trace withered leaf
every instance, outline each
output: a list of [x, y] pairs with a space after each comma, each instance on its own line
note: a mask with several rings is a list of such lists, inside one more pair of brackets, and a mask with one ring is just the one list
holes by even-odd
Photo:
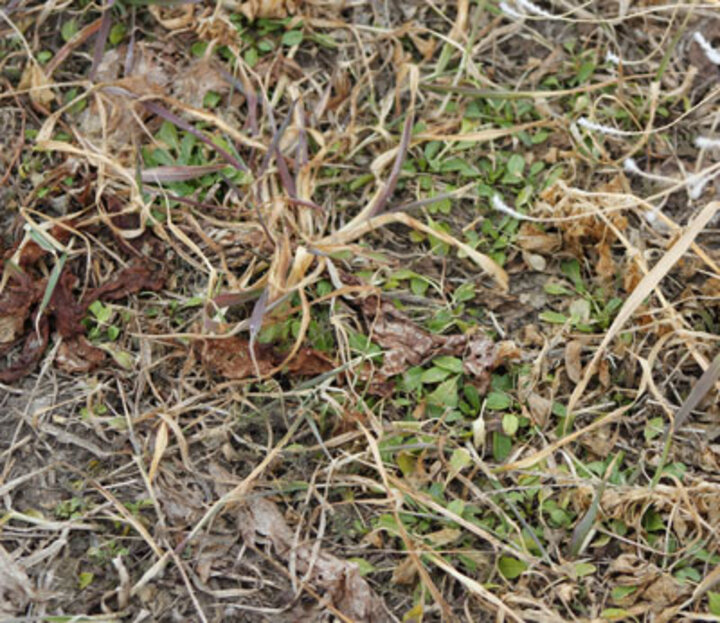
[[385, 349], [383, 366], [379, 371], [375, 380], [381, 382], [390, 377], [402, 373], [409, 367], [423, 364], [434, 357], [442, 355], [449, 355], [462, 358], [464, 372], [472, 377], [479, 390], [484, 391], [489, 381], [490, 371], [504, 359], [514, 357], [519, 354], [515, 346], [507, 346], [502, 354], [491, 340], [481, 335], [452, 335], [448, 336], [433, 334], [421, 328], [406, 315], [389, 302], [370, 295], [362, 303], [361, 309], [369, 328], [371, 339]]
[[565, 351], [565, 368], [569, 379], [574, 383], [578, 383], [582, 376], [582, 372], [583, 368], [581, 360], [581, 355], [583, 344], [580, 340], [572, 340], [566, 344]]
[[[100, 365], [105, 359], [104, 354], [79, 337], [86, 331], [82, 321], [90, 304], [97, 299], [116, 300], [142, 290], [158, 290], [164, 285], [164, 274], [151, 269], [145, 261], [136, 261], [106, 284], [88, 292], [79, 302], [73, 293], [78, 281], [77, 277], [66, 266], [54, 287], [48, 304], [38, 322], [38, 331], [27, 322], [36, 312], [47, 288], [48, 279], [34, 280], [26, 272], [15, 270], [0, 298], [0, 352], [6, 351], [27, 331], [22, 352], [11, 366], [0, 372], [0, 382], [13, 382], [30, 373], [40, 360], [48, 342], [50, 329], [50, 318], [54, 323], [54, 328], [64, 340], [55, 359], [60, 369], [70, 372], [86, 372]], [[38, 247], [37, 252], [28, 244], [23, 251], [24, 264], [28, 266], [37, 261], [45, 252]], [[59, 229], [58, 238], [64, 230]]]
[[599, 257], [595, 267], [596, 272], [602, 280], [607, 281], [614, 279], [616, 268], [614, 260], [613, 260], [610, 246], [605, 239], [596, 245], [596, 247]]
[[277, 555], [287, 563], [293, 558], [298, 572], [303, 573], [310, 572], [307, 580], [336, 608], [348, 618], [359, 623], [385, 623], [391, 620], [382, 601], [363, 578], [354, 564], [336, 557], [323, 551], [316, 552], [312, 543], [304, 544], [297, 544], [293, 531], [287, 524], [283, 515], [275, 504], [266, 499], [256, 498], [251, 503], [242, 505], [239, 510], [239, 524], [244, 541], [252, 547], [269, 542]]
[[98, 299], [107, 300], [119, 300], [127, 296], [144, 290], [153, 291], [160, 291], [164, 285], [165, 277], [162, 271], [152, 269], [148, 262], [141, 260], [134, 260], [128, 267], [119, 272], [116, 277], [103, 285], [90, 292], [83, 300], [86, 306]]
[[495, 344], [490, 340], [482, 336], [474, 336], [468, 344], [468, 352], [464, 359], [463, 366], [464, 371], [472, 376], [480, 383], [479, 390], [485, 391], [490, 380], [490, 372], [496, 364], [497, 358], [497, 350]]
[[[226, 338], [205, 339], [196, 341], [196, 347], [199, 351], [200, 357], [203, 363], [208, 370], [225, 378], [235, 380], [239, 380], [256, 375], [256, 369], [250, 351], [250, 345], [249, 341], [237, 336]], [[274, 368], [275, 364], [272, 353], [268, 348], [261, 345], [256, 345], [255, 356], [259, 373], [266, 374]]]
[[55, 325], [58, 332], [63, 338], [69, 338], [83, 333], [85, 329], [81, 323], [88, 306], [76, 302], [71, 290], [77, 285], [77, 278], [66, 268], [61, 275], [51, 297], [49, 311], [53, 313], [55, 320]]
[[409, 555], [405, 559], [394, 568], [391, 578], [391, 583], [397, 585], [412, 585], [417, 581], [418, 570], [415, 562]]
[[38, 331], [33, 330], [29, 332], [25, 340], [22, 352], [15, 363], [4, 370], [0, 371], [0, 382], [9, 383], [13, 382], [25, 376], [31, 372], [40, 360], [48, 342], [49, 336], [49, 325], [46, 315], [39, 320], [38, 327]]
[[30, 89], [30, 98], [32, 102], [45, 108], [55, 101], [56, 97], [51, 87], [53, 83], [46, 75], [38, 63], [31, 59], [26, 66], [21, 77], [18, 87], [21, 90], [26, 89]]
[[23, 333], [24, 325], [30, 314], [30, 308], [37, 299], [39, 292], [30, 279], [22, 273], [8, 282], [5, 289], [0, 295], [0, 345], [11, 343], [20, 337]]
[[526, 222], [522, 224], [518, 233], [517, 242], [518, 246], [525, 251], [546, 254], [551, 254], [558, 250], [561, 246], [562, 242], [561, 236], [556, 233], [548, 233], [542, 230], [541, 228], [534, 224]]
[[287, 372], [295, 375], [313, 377], [327, 372], [331, 370], [335, 367], [331, 359], [319, 351], [309, 347], [306, 347], [299, 350], [297, 354], [288, 364], [286, 368]]
[[[255, 376], [257, 372], [250, 353], [250, 342], [242, 337], [234, 336], [229, 338], [206, 338], [195, 342], [196, 351], [207, 370], [222, 377], [233, 380], [239, 380]], [[319, 351], [310, 347], [303, 347], [286, 365], [285, 372], [292, 375], [313, 377], [331, 370], [336, 366], [331, 359]], [[282, 363], [285, 357], [270, 346], [254, 344], [255, 358], [261, 375], [267, 374]]]
[[86, 373], [91, 371], [96, 368], [104, 362], [106, 358], [105, 353], [100, 349], [95, 347], [83, 336], [77, 336], [64, 340], [61, 344], [59, 348], [55, 359], [55, 363], [59, 369], [69, 373]]

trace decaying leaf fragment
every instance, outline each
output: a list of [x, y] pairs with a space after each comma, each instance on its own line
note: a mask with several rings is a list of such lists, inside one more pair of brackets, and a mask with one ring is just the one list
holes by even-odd
[[[238, 380], [250, 377], [256, 374], [256, 369], [250, 351], [250, 345], [249, 341], [237, 336], [228, 338], [199, 340], [196, 344], [201, 360], [207, 369], [227, 379]], [[257, 370], [261, 375], [269, 373], [274, 366], [271, 353], [267, 349], [260, 347], [256, 347], [255, 358], [257, 365]]]
[[85, 373], [94, 369], [105, 361], [105, 354], [99, 349], [91, 345], [83, 336], [85, 329], [82, 323], [89, 305], [97, 300], [118, 300], [143, 290], [160, 290], [164, 284], [164, 274], [157, 270], [144, 260], [136, 260], [105, 284], [89, 291], [79, 300], [73, 290], [77, 287], [78, 279], [67, 266], [62, 270], [45, 307], [42, 302], [48, 288], [48, 278], [32, 280], [32, 265], [47, 253], [34, 243], [24, 246], [19, 259], [24, 270], [16, 269], [7, 276], [7, 282], [0, 295], [0, 353], [6, 352], [25, 336], [22, 350], [11, 365], [0, 371], [0, 382], [11, 383], [31, 373], [42, 357], [48, 343], [51, 327], [63, 340], [57, 352], [55, 362], [58, 367], [66, 372]]
[[657, 613], [669, 606], [681, 600], [691, 592], [689, 586], [679, 581], [653, 564], [639, 558], [634, 554], [622, 554], [610, 564], [608, 575], [613, 577], [609, 580], [609, 584], [625, 587], [631, 587], [636, 590], [623, 592], [623, 596], [614, 600], [616, 604], [624, 607], [644, 605], [647, 610]]
[[412, 319], [389, 302], [372, 295], [363, 300], [361, 310], [369, 328], [371, 340], [385, 349], [383, 366], [379, 371], [380, 381], [404, 372], [408, 367], [421, 365], [434, 357], [445, 355], [455, 356], [463, 359], [463, 371], [471, 377], [479, 390], [484, 391], [490, 379], [490, 372], [505, 360], [517, 358], [520, 352], [510, 341], [497, 345], [490, 339], [480, 334], [443, 335], [433, 334], [419, 327]]
[[31, 60], [26, 66], [21, 77], [18, 87], [20, 90], [29, 89], [30, 98], [32, 102], [45, 108], [55, 101], [56, 97], [51, 88], [53, 83], [45, 74], [43, 70], [35, 61]]
[[388, 302], [371, 295], [362, 302], [362, 312], [366, 319], [371, 333], [371, 340], [386, 349], [383, 366], [380, 372], [383, 376], [388, 377], [401, 373], [409, 367], [419, 365], [432, 356], [451, 354], [466, 343], [466, 337], [461, 335], [448, 337], [435, 335], [421, 329], [405, 314]]
[[244, 504], [239, 508], [239, 524], [245, 544], [252, 547], [266, 547], [282, 560], [288, 562], [293, 558], [298, 574], [309, 574], [308, 581], [329, 603], [346, 617], [358, 623], [385, 623], [391, 620], [381, 599], [361, 576], [356, 565], [322, 551], [315, 553], [313, 543], [296, 544], [294, 534], [277, 506], [267, 499], [257, 498], [250, 503]]
[[14, 279], [9, 281], [2, 293], [0, 293], [0, 353], [3, 349], [3, 345], [10, 344], [23, 335], [25, 322], [29, 316], [31, 307], [36, 300], [39, 294], [29, 278], [23, 275], [19, 277], [19, 282]]
[[[239, 380], [255, 376], [258, 371], [261, 376], [270, 373], [284, 361], [284, 356], [270, 346], [253, 344], [258, 369], [256, 370], [250, 350], [251, 346], [250, 341], [237, 336], [226, 338], [206, 338], [195, 342], [195, 351], [208, 371], [230, 380]], [[335, 366], [331, 359], [313, 348], [306, 347], [299, 350], [295, 357], [287, 364], [285, 371], [290, 375], [312, 377], [332, 370]]]
[[[297, 11], [297, 3], [293, 0], [248, 0], [239, 4], [237, 8], [240, 11], [251, 21], [257, 18], [273, 18], [271, 19], [283, 18], [293, 14]], [[237, 5], [237, 2], [232, 2], [233, 5]]]
[[100, 349], [95, 347], [83, 336], [77, 336], [69, 339], [62, 342], [58, 350], [55, 360], [56, 366], [62, 370], [69, 373], [86, 373], [92, 371], [103, 363], [106, 358], [105, 353]]
[[20, 562], [12, 556], [0, 544], [0, 615], [13, 616], [24, 610], [29, 603], [36, 600], [37, 596], [30, 578]]

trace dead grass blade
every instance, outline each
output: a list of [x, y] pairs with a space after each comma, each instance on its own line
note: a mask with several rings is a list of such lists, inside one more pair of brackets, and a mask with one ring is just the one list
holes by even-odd
[[103, 14], [101, 18], [101, 22], [95, 42], [93, 50], [92, 63], [89, 74], [89, 79], [93, 82], [100, 64], [110, 30], [112, 13], [111, 12], [112, 8], [116, 0], [106, 0]]
[[645, 392], [647, 384], [644, 377], [642, 383], [637, 392], [634, 401], [611, 412], [585, 427], [564, 436], [558, 440], [527, 457], [499, 467], [495, 471], [499, 473], [529, 468], [553, 454], [561, 448], [575, 441], [584, 435], [600, 429], [605, 426], [616, 421], [626, 413], [636, 406], [637, 401]]
[[193, 540], [203, 528], [210, 521], [229, 504], [242, 503], [253, 487], [255, 482], [278, 456], [286, 445], [290, 442], [301, 425], [306, 420], [298, 415], [288, 428], [287, 432], [279, 442], [251, 472], [244, 480], [214, 503], [175, 549], [176, 554], [182, 552], [189, 542]]
[[698, 380], [674, 417], [670, 434], [672, 434], [682, 426], [691, 412], [700, 402], [704, 397], [713, 387], [720, 377], [720, 354], [718, 354], [711, 363]]
[[168, 429], [167, 424], [163, 421], [161, 421], [156, 434], [154, 451], [150, 467], [148, 471], [148, 480], [152, 483], [157, 473], [159, 466], [168, 444]]
[[657, 485], [662, 475], [669, 452], [673, 435], [684, 423], [692, 411], [700, 402], [713, 388], [720, 377], [720, 353], [713, 360], [701, 376], [671, 421], [666, 428], [663, 444], [663, 451], [652, 481], [651, 486], [653, 488]]
[[411, 228], [437, 238], [461, 251], [477, 264], [484, 272], [493, 278], [503, 291], [509, 291], [509, 279], [506, 271], [488, 256], [479, 252], [445, 232], [435, 230], [407, 214], [399, 212], [390, 212], [361, 223], [357, 223], [351, 228], [344, 228], [320, 241], [316, 245], [320, 250], [324, 245], [339, 244], [346, 244], [358, 239], [369, 232], [392, 223], [401, 223]]
[[508, 618], [519, 623], [524, 623], [525, 620], [498, 597], [491, 592], [478, 582], [459, 571], [436, 554], [427, 552], [422, 554], [434, 564], [461, 583], [470, 593], [475, 595], [480, 599], [492, 605], [503, 615]]
[[46, 74], [50, 78], [57, 68], [67, 57], [71, 51], [83, 43], [101, 28], [102, 18], [99, 18], [86, 26], [74, 35], [53, 57], [48, 63], [46, 67]]
[[482, 130], [474, 132], [455, 134], [425, 133], [420, 133], [414, 139], [419, 142], [433, 141], [452, 142], [468, 141], [477, 143], [484, 142], [488, 142], [509, 136], [519, 132], [539, 127], [546, 127], [554, 123], [550, 121], [536, 121], [507, 128]]
[[365, 218], [371, 218], [379, 213], [384, 209], [387, 202], [397, 186], [402, 166], [407, 154], [414, 118], [413, 114], [409, 113], [406, 118], [400, 143], [394, 163], [389, 176], [380, 194], [376, 196], [375, 200]]
[[683, 234], [640, 282], [626, 300], [596, 351], [590, 363], [586, 366], [585, 373], [571, 395], [567, 408], [567, 415], [566, 422], [570, 421], [572, 412], [585, 391], [591, 377], [596, 373], [598, 364], [608, 346], [645, 298], [649, 295], [677, 262], [688, 250], [698, 235], [705, 227], [720, 208], [720, 202], [715, 201], [707, 204], [688, 225]]
[[296, 543], [294, 535], [277, 506], [270, 501], [262, 498], [258, 498], [242, 504], [239, 509], [239, 523], [245, 543], [252, 546], [269, 541], [280, 558], [286, 562], [294, 561], [298, 571], [307, 575], [307, 581], [329, 600], [329, 604], [348, 621], [375, 622], [379, 623], [391, 620], [382, 601], [360, 575], [356, 566], [321, 550], [315, 554], [313, 545]]
[[384, 466], [376, 439], [369, 430], [360, 424], [360, 428], [365, 435], [374, 460], [375, 466], [381, 477], [385, 492], [392, 502], [392, 513], [394, 517], [396, 527], [409, 555], [413, 562], [420, 578], [445, 616], [451, 618], [451, 610], [449, 605], [431, 577], [417, 554], [415, 546], [407, 531], [399, 514], [402, 504], [401, 498], [395, 498], [392, 481]]
[[140, 175], [141, 182], [149, 183], [165, 183], [191, 180], [208, 174], [217, 172], [227, 167], [227, 165], [221, 164], [211, 164], [209, 165], [197, 165], [193, 166], [189, 165], [163, 166], [150, 168], [141, 170]]

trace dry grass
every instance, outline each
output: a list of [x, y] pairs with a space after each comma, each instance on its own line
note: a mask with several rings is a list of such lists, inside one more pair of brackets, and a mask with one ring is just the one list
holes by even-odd
[[59, 3], [12, 0], [0, 12], [1, 221], [0, 336], [0, 495], [0, 621], [702, 621], [720, 618], [720, 503], [717, 384], [720, 367], [719, 133], [720, 7], [717, 3], [509, 2], [284, 2], [276, 1]]

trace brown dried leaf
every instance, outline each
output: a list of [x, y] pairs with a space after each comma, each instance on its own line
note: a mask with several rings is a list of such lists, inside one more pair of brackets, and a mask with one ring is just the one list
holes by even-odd
[[688, 595], [690, 592], [688, 585], [680, 582], [670, 575], [664, 573], [654, 581], [648, 585], [643, 594], [643, 598], [651, 604], [652, 609], [656, 612], [665, 607], [677, 602], [684, 596]]
[[433, 355], [439, 344], [437, 337], [419, 328], [408, 316], [397, 309], [390, 303], [373, 296], [364, 299], [362, 310], [370, 326], [372, 340], [387, 350], [384, 356], [384, 364], [380, 372], [385, 377], [393, 376], [402, 372], [410, 366], [418, 365]]
[[31, 305], [37, 301], [40, 294], [38, 289], [34, 287], [31, 281], [23, 275], [20, 279], [21, 285], [10, 281], [0, 296], [0, 345], [12, 343], [22, 335], [25, 323], [29, 316]]
[[477, 335], [472, 338], [468, 344], [468, 351], [463, 362], [463, 368], [466, 373], [474, 377], [478, 390], [482, 393], [486, 390], [490, 380], [490, 371], [497, 365], [498, 359], [498, 352], [494, 343], [487, 338]]
[[[228, 379], [238, 380], [254, 376], [256, 371], [250, 351], [250, 345], [248, 341], [242, 338], [236, 336], [224, 339], [204, 339], [195, 343], [199, 346], [200, 356], [203, 363], [208, 370], [218, 375]], [[262, 346], [256, 346], [256, 359], [258, 370], [261, 375], [268, 373], [276, 366], [270, 350]]]
[[635, 258], [629, 257], [627, 261], [625, 269], [623, 272], [623, 288], [627, 293], [631, 293], [641, 281], [644, 275]]
[[152, 269], [147, 261], [141, 260], [135, 260], [127, 268], [119, 272], [115, 278], [87, 294], [83, 301], [85, 307], [97, 299], [109, 300], [119, 300], [127, 296], [144, 290], [159, 291], [164, 286], [165, 276], [162, 271]]
[[296, 356], [287, 365], [286, 369], [287, 373], [303, 376], [313, 377], [327, 372], [336, 367], [331, 359], [319, 351], [309, 347], [306, 347], [299, 350]]
[[87, 304], [77, 303], [71, 291], [77, 284], [77, 277], [65, 268], [53, 292], [48, 309], [54, 316], [56, 329], [63, 338], [70, 338], [84, 333], [85, 329], [81, 322], [87, 310]]
[[77, 336], [64, 340], [61, 344], [59, 348], [55, 359], [55, 363], [58, 368], [69, 373], [86, 373], [92, 371], [104, 362], [106, 358], [105, 353], [101, 350], [91, 345], [84, 336]]
[[540, 427], [544, 427], [550, 414], [552, 406], [552, 401], [535, 393], [531, 393], [528, 397], [527, 401], [529, 410], [534, 422]]
[[620, 586], [632, 586], [638, 589], [620, 598], [615, 600], [616, 604], [625, 607], [643, 603], [651, 610], [656, 612], [678, 601], [691, 592], [690, 586], [683, 584], [651, 563], [637, 558], [635, 554], [622, 554], [610, 564], [609, 574], [614, 575], [612, 582]]
[[243, 538], [248, 545], [255, 546], [270, 542], [277, 555], [287, 563], [293, 556], [298, 572], [303, 573], [309, 572], [308, 581], [336, 608], [351, 620], [366, 623], [385, 623], [391, 620], [382, 601], [372, 590], [368, 584], [361, 576], [355, 565], [322, 551], [315, 553], [313, 543], [296, 545], [294, 535], [277, 506], [267, 499], [257, 498], [250, 503], [242, 505], [239, 510], [239, 524]]
[[25, 320], [25, 316], [11, 315], [6, 316], [0, 316], [0, 344], [6, 344], [15, 340], [22, 333]]
[[551, 254], [557, 251], [561, 247], [562, 239], [560, 235], [556, 233], [552, 234], [544, 231], [537, 225], [525, 222], [521, 226], [518, 233], [517, 242], [520, 248], [526, 251], [547, 254]]
[[519, 360], [521, 357], [521, 351], [513, 341], [509, 340], [503, 340], [497, 344], [495, 354], [495, 361], [492, 367], [497, 367], [497, 366], [512, 360]]
[[179, 74], [172, 87], [174, 96], [183, 102], [197, 108], [202, 108], [206, 94], [211, 91], [219, 93], [223, 93], [229, 90], [229, 84], [211, 62], [205, 59], [201, 59], [196, 61]]
[[36, 62], [31, 60], [26, 66], [21, 77], [18, 87], [21, 90], [26, 89], [30, 89], [30, 98], [34, 104], [39, 105], [46, 108], [57, 99], [50, 86], [54, 83], [45, 74], [42, 68]]
[[[485, 387], [489, 378], [489, 371], [499, 363], [498, 355], [494, 342], [480, 335], [471, 336], [465, 335], [442, 336], [430, 333], [421, 328], [391, 303], [370, 295], [363, 301], [362, 312], [370, 328], [370, 338], [376, 343], [386, 349], [383, 366], [379, 372], [381, 382], [390, 377], [403, 372], [409, 367], [423, 364], [433, 357], [441, 355], [463, 356], [465, 372], [475, 377], [480, 389]], [[506, 353], [509, 356], [514, 347], [508, 349]]]
[[565, 367], [567, 375], [572, 382], [575, 383], [579, 382], [582, 377], [582, 372], [583, 368], [581, 360], [581, 355], [583, 346], [583, 342], [579, 340], [572, 340], [566, 344], [565, 351]]
[[248, 0], [240, 5], [239, 9], [251, 22], [257, 18], [283, 18], [295, 13], [297, 8], [297, 3], [293, 0]]
[[407, 556], [403, 561], [394, 568], [391, 578], [391, 583], [398, 585], [411, 585], [415, 584], [417, 578], [418, 572], [417, 566], [411, 557]]
[[610, 281], [614, 279], [616, 270], [615, 262], [612, 257], [611, 249], [609, 244], [605, 239], [596, 245], [596, 249], [598, 253], [599, 257], [595, 267], [597, 275], [604, 281]]
[[[78, 302], [72, 292], [79, 280], [66, 267], [53, 290], [51, 298], [39, 321], [39, 335], [33, 330], [27, 335], [23, 350], [15, 363], [0, 373], [0, 381], [12, 382], [30, 373], [40, 359], [47, 345], [49, 334], [49, 317], [53, 316], [55, 329], [64, 340], [59, 349], [55, 360], [60, 369], [69, 372], [89, 372], [105, 360], [104, 354], [81, 337], [85, 331], [82, 321], [87, 311], [88, 305], [99, 298], [116, 300], [141, 290], [156, 290], [161, 288], [165, 277], [151, 270], [144, 262], [140, 261], [131, 265], [106, 284], [88, 292], [82, 301]], [[16, 272], [0, 297], [0, 349], [4, 349], [21, 336], [24, 327], [34, 305], [38, 304], [44, 295], [48, 283], [45, 279], [34, 282], [24, 272]], [[32, 264], [40, 257], [33, 252], [26, 256], [24, 248], [23, 255]]]
[[49, 325], [46, 315], [39, 320], [38, 333], [34, 330], [28, 333], [21, 353], [16, 362], [7, 369], [0, 371], [0, 382], [9, 383], [13, 382], [25, 376], [31, 372], [40, 360], [48, 342], [49, 334]]

